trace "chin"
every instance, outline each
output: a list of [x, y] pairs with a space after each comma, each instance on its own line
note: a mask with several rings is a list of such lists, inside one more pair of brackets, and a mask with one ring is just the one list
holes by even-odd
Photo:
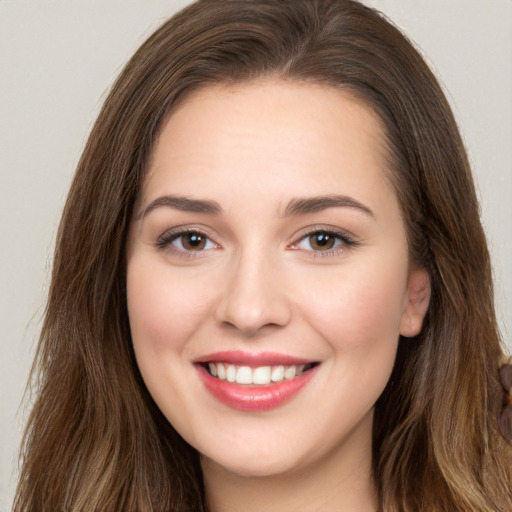
[[226, 472], [239, 476], [247, 478], [257, 478], [274, 477], [278, 475], [283, 475], [292, 472], [292, 468], [296, 470], [298, 465], [297, 461], [287, 461], [280, 457], [275, 460], [264, 460], [260, 455], [245, 456], [240, 462], [231, 456], [227, 460], [211, 459], [203, 455], [201, 458], [201, 464], [210, 468], [216, 466]]

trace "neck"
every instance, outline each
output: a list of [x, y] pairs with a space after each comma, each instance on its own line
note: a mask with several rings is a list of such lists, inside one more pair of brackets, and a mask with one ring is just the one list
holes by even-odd
[[378, 508], [378, 501], [371, 468], [371, 441], [361, 444], [362, 439], [350, 439], [339, 448], [330, 452], [319, 460], [299, 468], [278, 474], [256, 477], [239, 475], [221, 466], [209, 459], [203, 458], [202, 463], [207, 501], [210, 512], [269, 512], [273, 511], [286, 512], [333, 512], [375, 512]]

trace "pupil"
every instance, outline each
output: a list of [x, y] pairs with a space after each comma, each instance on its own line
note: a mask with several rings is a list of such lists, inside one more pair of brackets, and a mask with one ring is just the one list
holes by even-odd
[[312, 247], [316, 249], [328, 249], [332, 248], [334, 240], [332, 236], [326, 233], [317, 233], [310, 238], [312, 238], [311, 243]]
[[195, 233], [190, 233], [192, 234], [188, 234], [185, 238], [184, 246], [189, 249], [202, 249], [205, 244], [205, 240], [203, 236], [199, 234]]

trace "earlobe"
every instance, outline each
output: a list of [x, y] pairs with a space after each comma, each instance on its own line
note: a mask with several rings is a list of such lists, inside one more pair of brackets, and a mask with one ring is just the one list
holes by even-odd
[[411, 271], [408, 280], [406, 303], [402, 315], [400, 325], [400, 334], [405, 337], [413, 337], [417, 335], [421, 332], [423, 321], [428, 309], [431, 295], [430, 279], [428, 273], [425, 269], [416, 269]]

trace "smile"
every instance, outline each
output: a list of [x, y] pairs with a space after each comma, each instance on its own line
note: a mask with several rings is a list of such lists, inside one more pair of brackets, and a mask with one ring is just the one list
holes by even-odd
[[238, 352], [225, 352], [211, 355], [195, 362], [195, 366], [199, 376], [209, 394], [218, 401], [231, 408], [246, 411], [262, 411], [276, 408], [293, 398], [312, 380], [321, 363], [307, 361], [281, 355], [269, 354], [249, 354]]
[[217, 363], [211, 362], [204, 366], [212, 376], [227, 382], [248, 385], [268, 385], [271, 383], [275, 383], [293, 379], [314, 367], [314, 363], [295, 365], [283, 365], [251, 367], [249, 366], [241, 366], [219, 362]]

